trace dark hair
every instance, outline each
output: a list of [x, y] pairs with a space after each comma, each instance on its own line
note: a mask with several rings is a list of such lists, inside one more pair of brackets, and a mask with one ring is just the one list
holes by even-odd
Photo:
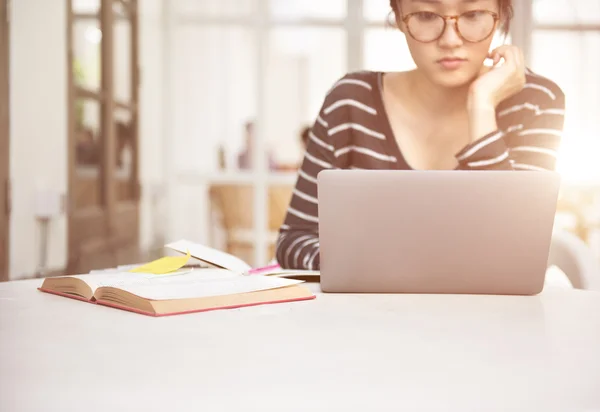
[[[500, 16], [502, 23], [501, 30], [504, 35], [508, 34], [510, 27], [510, 22], [514, 14], [513, 5], [512, 7], [513, 0], [498, 0], [500, 12]], [[398, 15], [399, 11], [398, 4], [400, 0], [390, 0], [390, 5], [392, 12], [390, 15], [390, 20], [393, 20], [394, 15]]]

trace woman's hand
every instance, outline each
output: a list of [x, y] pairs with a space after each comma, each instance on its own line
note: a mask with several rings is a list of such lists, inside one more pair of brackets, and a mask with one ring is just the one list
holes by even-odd
[[[470, 130], [470, 139], [472, 143], [497, 130], [496, 115], [496, 108], [500, 102], [514, 95], [523, 89], [525, 82], [525, 69], [523, 53], [516, 46], [504, 45], [492, 51], [489, 56], [493, 61], [493, 67], [483, 66], [479, 76], [470, 86], [467, 106], [468, 110]], [[497, 67], [502, 58], [505, 62]]]
[[[469, 92], [469, 96], [468, 105], [469, 111], [484, 111], [495, 110], [500, 102], [514, 95], [522, 90], [525, 84], [525, 66], [523, 53], [518, 47], [511, 45], [504, 45], [497, 48], [490, 53], [489, 58], [493, 59], [494, 66], [491, 68], [484, 66], [480, 75], [471, 85]], [[502, 59], [504, 59], [504, 63], [496, 68], [496, 66]]]

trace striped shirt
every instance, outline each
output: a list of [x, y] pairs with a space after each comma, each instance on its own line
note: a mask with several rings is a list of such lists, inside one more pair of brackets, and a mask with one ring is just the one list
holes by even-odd
[[[403, 158], [384, 111], [381, 93], [381, 73], [363, 71], [348, 74], [336, 82], [326, 95], [325, 100], [309, 135], [309, 140], [285, 220], [280, 229], [276, 247], [276, 259], [283, 268], [319, 270], [320, 266], [318, 222], [317, 174], [323, 169], [386, 169], [407, 170], [412, 169]], [[557, 150], [561, 141], [565, 109], [565, 95], [555, 83], [528, 70], [524, 89], [499, 105], [496, 110], [497, 130], [469, 144], [456, 154], [457, 170], [523, 170], [546, 171], [555, 169]]]

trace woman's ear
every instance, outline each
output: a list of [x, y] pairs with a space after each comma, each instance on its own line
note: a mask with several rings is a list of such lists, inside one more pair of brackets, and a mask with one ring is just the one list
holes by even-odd
[[396, 13], [394, 11], [390, 11], [388, 15], [387, 23], [390, 27], [395, 28], [399, 30], [404, 33], [405, 31], [404, 26], [401, 21], [397, 17]]

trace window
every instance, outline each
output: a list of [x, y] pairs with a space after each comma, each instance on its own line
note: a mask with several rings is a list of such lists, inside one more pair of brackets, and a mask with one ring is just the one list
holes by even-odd
[[366, 30], [365, 35], [364, 60], [364, 66], [366, 70], [385, 71], [393, 71], [410, 70], [416, 67], [408, 48], [404, 34], [397, 29], [390, 27], [384, 28], [370, 28]]
[[[578, 182], [600, 180], [600, 168], [596, 167], [595, 155], [600, 152], [600, 118], [597, 114], [600, 106], [600, 79], [597, 74], [600, 70], [600, 19], [600, 2], [593, 0], [550, 0], [534, 0], [534, 28], [531, 40], [531, 68], [537, 73], [553, 80], [562, 88], [566, 95], [566, 113], [563, 143], [559, 153], [558, 168], [566, 180]], [[556, 50], [560, 50], [560, 57], [556, 55]]]
[[269, 0], [269, 9], [273, 18], [277, 20], [293, 20], [312, 19], [335, 20], [342, 20], [347, 15], [347, 0], [328, 0], [324, 1], [320, 0]]
[[547, 24], [566, 25], [573, 25], [595, 23], [600, 24], [600, 2], [596, 0], [534, 0], [533, 5], [534, 22], [539, 25]]
[[173, 6], [179, 15], [199, 15], [203, 17], [227, 17], [253, 14], [257, 9], [258, 0], [168, 0]]
[[[267, 148], [273, 155], [272, 161], [281, 167], [288, 168], [299, 165], [304, 148], [300, 144], [300, 134], [302, 127], [313, 125], [328, 90], [346, 71], [346, 39], [344, 31], [339, 28], [299, 27], [278, 27], [270, 31], [269, 52], [266, 68], [266, 76], [269, 80], [266, 84], [266, 116], [265, 133]], [[282, 102], [286, 102], [284, 110], [282, 107]]]
[[[238, 168], [238, 160], [247, 148], [246, 123], [253, 122], [256, 115], [256, 89], [256, 42], [254, 33], [250, 28], [234, 26], [228, 27], [217, 25], [202, 26], [198, 25], [186, 25], [176, 29], [173, 40], [173, 65], [178, 68], [178, 75], [172, 79], [173, 106], [173, 136], [187, 136], [181, 139], [174, 139], [174, 152], [179, 154], [176, 164], [178, 171], [215, 172], [221, 168], [232, 169]], [[202, 152], [202, 161], [198, 161]]]
[[101, 0], [72, 0], [72, 7], [73, 13], [78, 14], [94, 14], [99, 12], [101, 3]]
[[[67, 33], [70, 73], [68, 84], [69, 111], [69, 201], [71, 208], [69, 215], [69, 262], [67, 270], [72, 273], [83, 273], [99, 267], [109, 267], [137, 261], [139, 208], [138, 143], [139, 90], [138, 63], [138, 2], [134, 0], [70, 0], [67, 4], [68, 20]], [[119, 245], [114, 244], [114, 239], [119, 239]]]
[[363, 13], [364, 17], [368, 22], [372, 22], [383, 23], [388, 21], [388, 17], [391, 11], [390, 4], [389, 0], [366, 0], [363, 4]]

